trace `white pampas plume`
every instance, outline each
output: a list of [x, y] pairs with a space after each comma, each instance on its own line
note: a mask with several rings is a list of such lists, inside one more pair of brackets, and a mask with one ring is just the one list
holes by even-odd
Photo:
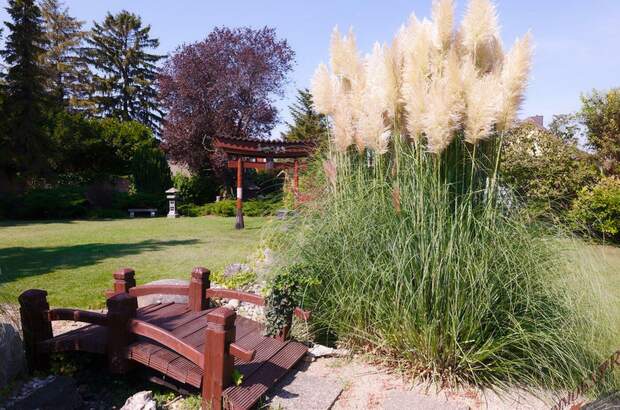
[[325, 64], [321, 63], [316, 69], [311, 81], [311, 92], [313, 99], [314, 106], [318, 112], [327, 115], [333, 113], [335, 104], [334, 97], [334, 82]]
[[499, 67], [503, 56], [497, 12], [494, 4], [489, 0], [471, 0], [468, 6], [461, 25], [460, 36], [461, 41], [464, 48], [475, 61], [477, 66], [484, 74], [492, 71]]
[[393, 60], [390, 51], [386, 45], [382, 45], [375, 43], [371, 54], [367, 56], [366, 61], [365, 87], [368, 91], [365, 93], [372, 95], [376, 103], [380, 105], [380, 109], [386, 112], [389, 118], [393, 118], [395, 113], [398, 102], [398, 79], [397, 79]]
[[501, 74], [501, 102], [497, 126], [498, 130], [502, 131], [510, 128], [513, 124], [514, 120], [523, 100], [523, 95], [526, 88], [531, 67], [532, 49], [532, 38], [529, 32], [521, 39], [517, 39], [513, 47], [506, 57], [504, 63]]
[[355, 36], [351, 28], [346, 36], [341, 37], [337, 27], [335, 27], [332, 33], [331, 39], [330, 60], [332, 70], [336, 76], [343, 77], [352, 82], [356, 81], [363, 71], [361, 59], [357, 48]]
[[470, 72], [465, 75], [471, 75], [472, 69], [475, 76], [464, 79], [465, 87], [465, 97], [466, 107], [464, 129], [465, 127], [465, 140], [472, 144], [476, 144], [480, 141], [489, 138], [493, 130], [493, 126], [497, 120], [498, 110], [500, 103], [500, 84], [497, 75], [493, 73], [487, 74], [480, 78], [475, 75], [475, 68], [463, 69]]
[[336, 105], [332, 115], [333, 123], [333, 142], [337, 151], [341, 152], [345, 152], [349, 146], [353, 143], [355, 136], [355, 130], [353, 122], [353, 115], [350, 104], [344, 101], [342, 101]]
[[454, 5], [453, 0], [434, 0], [432, 8], [432, 18], [434, 26], [434, 39], [437, 46], [443, 50], [448, 50], [451, 44], [453, 36], [454, 14]]
[[422, 118], [423, 129], [427, 140], [427, 151], [438, 154], [445, 150], [455, 137], [456, 130], [460, 129], [464, 110], [463, 91], [457, 51], [452, 50], [446, 58], [440, 72], [435, 74], [429, 86], [429, 91], [426, 101], [427, 109]]
[[407, 116], [406, 121], [407, 130], [412, 138], [416, 139], [420, 137], [424, 127], [422, 119], [427, 110], [426, 101], [427, 100], [428, 88], [427, 78], [430, 72], [431, 54], [433, 46], [432, 43], [432, 24], [426, 20], [419, 22], [413, 15], [406, 29], [405, 42], [406, 46], [403, 48], [404, 60], [402, 87], [402, 93], [405, 111]]
[[341, 36], [337, 25], [332, 31], [330, 42], [330, 64], [331, 68], [335, 75], [339, 76], [343, 74], [344, 67], [346, 63], [344, 59], [345, 54], [343, 40]]

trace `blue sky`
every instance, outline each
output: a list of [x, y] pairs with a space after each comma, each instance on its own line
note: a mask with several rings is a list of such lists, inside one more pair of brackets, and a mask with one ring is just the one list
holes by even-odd
[[[281, 0], [227, 1], [167, 0], [64, 0], [72, 14], [90, 24], [94, 20], [101, 20], [107, 11], [116, 12], [124, 8], [142, 16], [144, 22], [151, 25], [153, 34], [161, 40], [160, 53], [165, 54], [174, 51], [179, 45], [200, 40], [215, 26], [271, 26], [276, 28], [279, 37], [287, 39], [296, 53], [296, 63], [287, 92], [287, 99], [278, 102], [283, 121], [288, 118], [287, 104], [295, 97], [296, 88], [308, 86], [310, 78], [317, 64], [328, 59], [328, 45], [330, 32], [336, 24], [344, 30], [352, 25], [357, 35], [358, 44], [363, 52], [368, 52], [374, 41], [390, 41], [397, 28], [414, 11], [418, 17], [430, 16], [431, 0], [385, 0], [381, 1], [347, 0], [318, 1]], [[553, 114], [571, 112], [579, 109], [579, 95], [594, 88], [606, 89], [620, 85], [620, 0], [497, 0], [504, 44], [510, 46], [515, 38], [531, 29], [536, 43], [533, 73], [521, 116], [543, 114], [547, 123]], [[458, 17], [462, 16], [467, 1], [457, 1]], [[0, 0], [4, 4], [0, 13], [0, 19], [6, 20], [6, 0]]]

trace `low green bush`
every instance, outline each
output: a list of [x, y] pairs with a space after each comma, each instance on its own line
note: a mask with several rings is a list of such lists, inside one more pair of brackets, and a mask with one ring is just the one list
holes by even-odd
[[84, 191], [81, 187], [68, 186], [54, 188], [34, 189], [21, 196], [13, 198], [7, 208], [8, 217], [18, 219], [67, 219], [84, 217], [88, 209], [88, 202], [84, 195]]
[[[236, 200], [222, 200], [211, 204], [206, 208], [208, 210], [208, 214], [229, 217], [236, 216]], [[248, 214], [244, 212], [246, 215]]]
[[[217, 216], [232, 217], [236, 215], [236, 200], [232, 199], [228, 199], [203, 205], [189, 204], [181, 204], [178, 208], [181, 215], [194, 217], [198, 216], [215, 215]], [[243, 202], [243, 211], [245, 216], [253, 217], [273, 215], [278, 209], [282, 208], [282, 203], [281, 196], [274, 196], [264, 199], [254, 199]]]
[[573, 203], [569, 214], [569, 218], [576, 230], [589, 232], [597, 237], [614, 242], [620, 243], [620, 179], [613, 177], [607, 177], [600, 180], [598, 184], [591, 188], [587, 187], [581, 190]]

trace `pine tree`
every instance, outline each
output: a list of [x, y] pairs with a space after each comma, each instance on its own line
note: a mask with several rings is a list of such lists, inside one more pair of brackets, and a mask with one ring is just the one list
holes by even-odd
[[327, 140], [328, 132], [328, 123], [326, 117], [315, 110], [313, 105], [312, 96], [308, 89], [299, 89], [295, 103], [289, 107], [293, 119], [293, 123], [287, 123], [288, 129], [282, 136], [287, 141], [298, 141], [309, 140], [319, 142]]
[[6, 117], [7, 149], [8, 155], [7, 164], [9, 173], [26, 173], [32, 176], [38, 176], [47, 166], [47, 157], [48, 139], [44, 127], [44, 123], [48, 102], [45, 86], [47, 80], [41, 63], [44, 50], [42, 46], [44, 40], [42, 28], [43, 23], [40, 10], [33, 0], [9, 0], [7, 10], [12, 21], [4, 22], [8, 30], [8, 34], [2, 54], [8, 67], [6, 78], [6, 97], [3, 108], [3, 113]]
[[150, 25], [143, 26], [140, 17], [127, 11], [122, 11], [116, 15], [108, 14], [102, 24], [96, 22], [87, 40], [89, 46], [86, 54], [88, 63], [92, 66], [94, 72], [93, 83], [97, 88], [96, 100], [99, 116], [112, 116], [125, 120], [136, 120], [157, 131], [162, 114], [158, 104], [155, 82], [157, 74], [156, 63], [163, 57], [147, 51], [159, 47], [159, 40], [150, 37]]
[[68, 107], [76, 111], [81, 111], [89, 106], [87, 97], [90, 83], [88, 66], [82, 57], [82, 43], [86, 33], [82, 28], [84, 23], [69, 15], [68, 10], [60, 0], [42, 0], [41, 5], [42, 16], [44, 20], [45, 51], [44, 60], [49, 79], [48, 92], [62, 106]]

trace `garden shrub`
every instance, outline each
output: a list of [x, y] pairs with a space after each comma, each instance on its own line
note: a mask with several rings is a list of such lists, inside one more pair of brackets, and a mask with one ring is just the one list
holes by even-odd
[[501, 172], [503, 181], [529, 209], [543, 216], [564, 215], [570, 207], [571, 203], [581, 188], [596, 183], [600, 173], [590, 155], [578, 149], [576, 142], [568, 142], [553, 134], [530, 123], [524, 123], [510, 132], [505, 144], [502, 155]]
[[179, 192], [179, 197], [182, 203], [203, 204], [214, 200], [215, 198], [218, 186], [215, 180], [207, 174], [203, 173], [197, 175], [187, 176], [182, 174], [178, 174], [173, 177], [173, 182], [174, 186]]
[[301, 267], [293, 265], [285, 271], [280, 273], [273, 277], [268, 286], [268, 292], [265, 300], [266, 304], [265, 311], [265, 335], [274, 336], [289, 323], [295, 308], [302, 305], [304, 297], [304, 291], [307, 287], [317, 285], [318, 281], [314, 275], [308, 275], [308, 270]]
[[[236, 200], [228, 199], [203, 205], [187, 204], [183, 204], [179, 206], [179, 211], [182, 215], [189, 216], [201, 216], [212, 215], [228, 217], [232, 217], [236, 215]], [[243, 207], [244, 215], [251, 217], [273, 215], [276, 211], [282, 207], [281, 196], [274, 195], [270, 197], [262, 199], [252, 199], [244, 202]]]
[[582, 189], [575, 200], [569, 213], [569, 217], [575, 229], [579, 231], [586, 231], [600, 238], [618, 243], [620, 242], [620, 179], [615, 177], [605, 177], [600, 180], [598, 184], [591, 188], [587, 187]]
[[208, 205], [210, 206], [206, 208], [210, 215], [216, 215], [220, 216], [231, 217], [236, 215], [236, 200], [222, 200]]
[[79, 218], [85, 216], [88, 208], [88, 202], [85, 197], [83, 187], [63, 186], [62, 187], [38, 189], [31, 190], [19, 197], [15, 197], [9, 210], [9, 217], [20, 219], [62, 219]]

